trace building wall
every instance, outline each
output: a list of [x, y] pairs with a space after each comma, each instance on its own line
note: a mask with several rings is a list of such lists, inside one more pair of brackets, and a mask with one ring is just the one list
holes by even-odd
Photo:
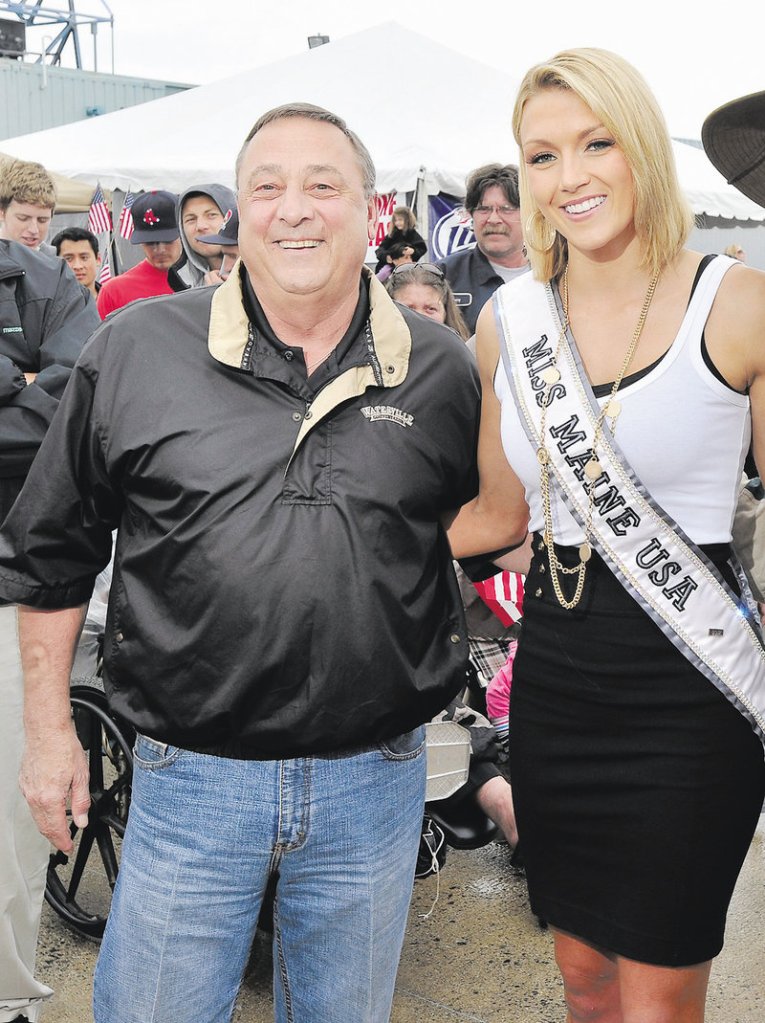
[[7, 58], [0, 58], [0, 140], [38, 131], [157, 99], [191, 88], [188, 84], [105, 74], [25, 63]]
[[688, 247], [706, 253], [722, 253], [727, 246], [733, 244], [740, 245], [745, 251], [747, 264], [761, 270], [765, 270], [765, 223], [752, 221], [735, 221], [705, 216], [697, 218], [697, 225], [689, 239]]

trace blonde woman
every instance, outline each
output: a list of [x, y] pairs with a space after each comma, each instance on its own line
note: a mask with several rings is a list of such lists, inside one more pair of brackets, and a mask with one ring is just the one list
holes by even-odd
[[529, 518], [534, 553], [526, 584], [524, 628], [515, 664], [510, 728], [513, 787], [532, 907], [552, 925], [570, 1023], [702, 1023], [710, 963], [722, 947], [726, 910], [765, 795], [762, 736], [765, 719], [765, 664], [757, 626], [730, 560], [731, 523], [743, 462], [753, 430], [755, 456], [765, 461], [765, 276], [723, 256], [704, 257], [683, 247], [693, 220], [679, 187], [664, 119], [642, 77], [622, 59], [606, 51], [583, 49], [563, 52], [526, 73], [516, 102], [512, 127], [521, 152], [521, 212], [533, 273], [503, 286], [479, 318], [477, 343], [484, 393], [479, 457], [480, 495], [458, 518], [450, 534], [457, 557], [521, 541]]

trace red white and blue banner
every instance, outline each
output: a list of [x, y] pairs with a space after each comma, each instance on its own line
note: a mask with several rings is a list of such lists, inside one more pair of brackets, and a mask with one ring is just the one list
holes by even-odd
[[430, 259], [437, 262], [442, 260], [452, 253], [465, 248], [473, 247], [475, 240], [472, 228], [472, 219], [469, 213], [465, 210], [461, 199], [441, 193], [428, 197], [429, 209], [429, 247]]
[[135, 196], [129, 189], [125, 196], [122, 208], [120, 213], [118, 227], [119, 234], [123, 239], [130, 240], [134, 229], [134, 226], [131, 209]]
[[378, 217], [378, 222], [375, 235], [369, 242], [368, 251], [365, 262], [373, 264], [377, 262], [376, 251], [388, 232], [395, 207], [406, 203], [406, 196], [403, 192], [399, 201], [396, 191], [384, 194], [378, 194], [376, 198]]
[[[428, 197], [428, 229], [427, 233], [428, 251], [428, 260], [437, 261], [445, 259], [448, 255], [461, 249], [472, 247], [475, 243], [470, 214], [465, 210], [461, 199], [442, 193]], [[375, 236], [370, 240], [366, 262], [372, 264], [376, 262], [375, 251], [387, 235], [395, 207], [402, 205], [412, 205], [406, 201], [411, 194], [391, 192], [377, 195], [378, 223]]]
[[88, 229], [94, 234], [99, 235], [107, 232], [111, 232], [112, 226], [111, 216], [108, 207], [103, 191], [99, 182], [92, 198], [88, 218]]
[[98, 283], [102, 285], [112, 278], [110, 259], [108, 249], [103, 253], [101, 266], [97, 277]]

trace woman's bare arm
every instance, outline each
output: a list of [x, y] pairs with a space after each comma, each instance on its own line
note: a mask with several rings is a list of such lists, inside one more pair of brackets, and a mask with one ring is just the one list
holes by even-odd
[[493, 380], [499, 357], [499, 345], [491, 304], [487, 303], [478, 319], [476, 339], [477, 356], [482, 388], [482, 409], [478, 448], [479, 495], [460, 510], [449, 531], [449, 537], [454, 556], [458, 558], [472, 556], [521, 544], [525, 539], [528, 521], [528, 509], [522, 484], [507, 462], [501, 442], [500, 429], [500, 404], [494, 392]]

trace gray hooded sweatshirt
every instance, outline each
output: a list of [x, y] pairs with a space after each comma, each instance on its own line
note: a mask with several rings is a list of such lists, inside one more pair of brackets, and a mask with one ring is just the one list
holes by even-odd
[[211, 270], [206, 260], [189, 245], [182, 226], [181, 215], [184, 203], [188, 197], [195, 195], [207, 195], [214, 201], [224, 216], [228, 210], [236, 207], [236, 197], [234, 192], [224, 185], [213, 183], [190, 187], [180, 195], [177, 207], [177, 217], [183, 251], [182, 256], [169, 271], [169, 281], [175, 292], [205, 285], [204, 276]]

